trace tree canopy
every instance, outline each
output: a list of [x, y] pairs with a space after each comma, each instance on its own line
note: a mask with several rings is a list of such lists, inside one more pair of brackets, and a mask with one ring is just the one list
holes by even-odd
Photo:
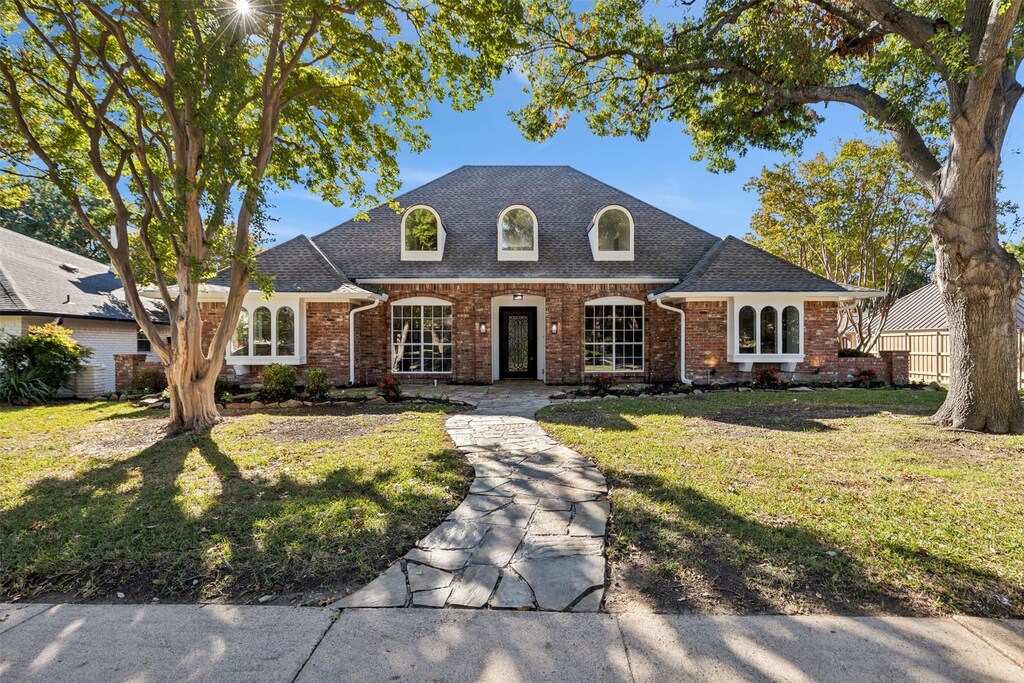
[[[10, 185], [5, 193], [0, 193], [0, 226], [95, 260], [108, 263], [109, 259], [103, 248], [82, 225], [64, 196], [52, 184], [39, 180], [31, 180]], [[85, 201], [90, 204], [90, 209], [97, 217], [101, 208], [93, 205], [94, 199], [86, 197]]]
[[751, 233], [746, 237], [749, 242], [836, 282], [861, 286], [886, 292], [880, 299], [859, 299], [854, 308], [844, 308], [840, 327], [856, 334], [858, 348], [868, 351], [883, 326], [892, 302], [902, 294], [925, 283], [934, 263], [928, 226], [931, 209], [925, 192], [902, 162], [893, 144], [873, 145], [856, 139], [840, 145], [831, 158], [821, 153], [806, 161], [790, 161], [764, 170], [747, 184], [747, 189], [757, 191], [761, 204], [751, 221]]
[[[512, 0], [486, 0], [427, 6], [415, 0], [264, 0], [252, 3], [223, 0], [50, 0], [6, 0], [0, 7], [0, 171], [54, 183], [90, 235], [104, 248], [125, 285], [127, 302], [169, 371], [173, 422], [179, 419], [184, 386], [200, 386], [207, 415], [194, 423], [201, 427], [213, 420], [212, 378], [219, 370], [253, 271], [253, 253], [265, 236], [268, 191], [298, 185], [337, 205], [346, 200], [360, 206], [390, 197], [399, 188], [398, 152], [403, 145], [418, 152], [429, 142], [420, 124], [433, 103], [448, 99], [456, 109], [470, 107], [484, 95], [504, 67], [518, 5]], [[208, 345], [203, 343], [197, 284], [223, 266], [232, 269], [223, 319]], [[147, 318], [138, 288], [152, 285], [173, 322], [169, 344]]]

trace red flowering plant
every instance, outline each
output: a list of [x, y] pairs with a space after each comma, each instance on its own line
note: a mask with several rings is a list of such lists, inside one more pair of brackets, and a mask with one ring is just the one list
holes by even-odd
[[611, 389], [614, 380], [611, 374], [603, 374], [594, 378], [591, 382], [591, 389], [594, 394], [603, 396], [607, 394]]
[[864, 388], [870, 388], [873, 382], [877, 379], [877, 375], [876, 371], [869, 369], [860, 369], [857, 374], [857, 378], [860, 384]]
[[401, 385], [396, 377], [389, 375], [378, 383], [378, 392], [387, 402], [396, 402], [400, 400], [402, 392]]
[[768, 368], [762, 368], [757, 370], [752, 383], [753, 387], [763, 389], [772, 389], [781, 387], [784, 383], [777, 375], [774, 369]]

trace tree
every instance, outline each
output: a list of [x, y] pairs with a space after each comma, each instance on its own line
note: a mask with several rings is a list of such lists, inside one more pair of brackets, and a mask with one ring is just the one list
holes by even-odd
[[[431, 9], [414, 0], [260, 0], [122, 0], [108, 3], [95, 0], [6, 0], [0, 7], [0, 148], [8, 173], [46, 179], [60, 191], [90, 235], [103, 247], [124, 284], [127, 303], [167, 370], [173, 429], [202, 429], [218, 420], [213, 388], [252, 276], [268, 291], [271, 284], [253, 272], [253, 253], [264, 237], [268, 189], [299, 184], [337, 205], [347, 194], [359, 207], [376, 201], [363, 177], [368, 171], [379, 176], [372, 190], [385, 197], [399, 188], [396, 155], [402, 143], [419, 152], [428, 142], [418, 122], [428, 116], [430, 103], [450, 97], [456, 109], [473, 106], [504, 67], [517, 5], [511, 0], [457, 2]], [[223, 266], [231, 270], [223, 317], [204, 349], [198, 284]], [[161, 337], [142, 304], [143, 288], [148, 286], [167, 309], [171, 323], [170, 342]], [[102, 210], [94, 211], [83, 197], [95, 199]]]
[[[6, 198], [0, 195], [0, 226], [92, 259], [105, 262], [109, 259], [103, 248], [84, 227], [65, 198], [52, 184], [39, 180], [30, 180], [10, 187]], [[96, 216], [101, 209], [89, 196], [82, 199], [90, 204], [89, 211]]]
[[1021, 266], [1000, 247], [996, 226], [997, 178], [1007, 126], [1024, 89], [1015, 77], [1024, 49], [1024, 31], [1019, 23], [1021, 0], [711, 0], [679, 3], [676, 20], [662, 25], [637, 0], [597, 0], [591, 10], [575, 14], [566, 0], [534, 0], [526, 7], [528, 49], [520, 56], [533, 93], [531, 102], [513, 116], [530, 139], [544, 139], [566, 125], [570, 112], [585, 112], [590, 127], [600, 134], [646, 136], [654, 120], [681, 121], [693, 138], [697, 156], [715, 169], [733, 169], [733, 155], [757, 147], [794, 153], [817, 128], [827, 110], [813, 105], [844, 104], [859, 108], [870, 128], [888, 131], [902, 158], [928, 193], [933, 206], [929, 224], [937, 259], [936, 275], [949, 318], [952, 378], [946, 400], [931, 420], [937, 424], [991, 432], [1024, 431], [1024, 413], [1016, 390], [1013, 303], [1020, 287]]
[[751, 243], [836, 282], [883, 290], [885, 295], [876, 299], [859, 299], [854, 306], [841, 308], [840, 329], [854, 331], [858, 349], [867, 350], [873, 345], [884, 324], [893, 301], [906, 291], [909, 278], [929, 268], [928, 198], [924, 190], [901, 161], [894, 144], [875, 146], [856, 139], [840, 145], [832, 158], [820, 153], [808, 161], [792, 161], [763, 170], [761, 175], [752, 179], [745, 188], [757, 191], [762, 204], [752, 218], [752, 233], [746, 237]]

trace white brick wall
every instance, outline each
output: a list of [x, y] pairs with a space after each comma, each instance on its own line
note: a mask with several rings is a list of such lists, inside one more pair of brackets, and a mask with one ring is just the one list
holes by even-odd
[[3, 338], [4, 333], [17, 336], [23, 333], [22, 316], [4, 315], [0, 315], [0, 338]]
[[[93, 366], [102, 366], [102, 370], [95, 368], [94, 377], [89, 378], [77, 393], [83, 396], [115, 390], [115, 377], [114, 354], [135, 354], [137, 349], [136, 328], [135, 323], [65, 318], [64, 326], [71, 329], [75, 340], [92, 349], [93, 353], [86, 363]], [[32, 325], [39, 325], [52, 322], [53, 318], [35, 317], [22, 317], [22, 329]], [[159, 360], [155, 355], [149, 354], [147, 360]]]

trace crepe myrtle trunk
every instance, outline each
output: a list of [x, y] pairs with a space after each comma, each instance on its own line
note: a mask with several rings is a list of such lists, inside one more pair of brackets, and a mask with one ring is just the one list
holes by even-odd
[[1021, 286], [1021, 267], [998, 243], [996, 200], [998, 157], [991, 146], [984, 146], [976, 152], [954, 146], [953, 154], [962, 158], [949, 165], [942, 180], [931, 227], [937, 257], [936, 276], [947, 314], [950, 343], [950, 383], [945, 402], [930, 420], [934, 424], [959, 429], [1001, 433], [1024, 433], [1024, 412], [1018, 392], [1016, 302]]

